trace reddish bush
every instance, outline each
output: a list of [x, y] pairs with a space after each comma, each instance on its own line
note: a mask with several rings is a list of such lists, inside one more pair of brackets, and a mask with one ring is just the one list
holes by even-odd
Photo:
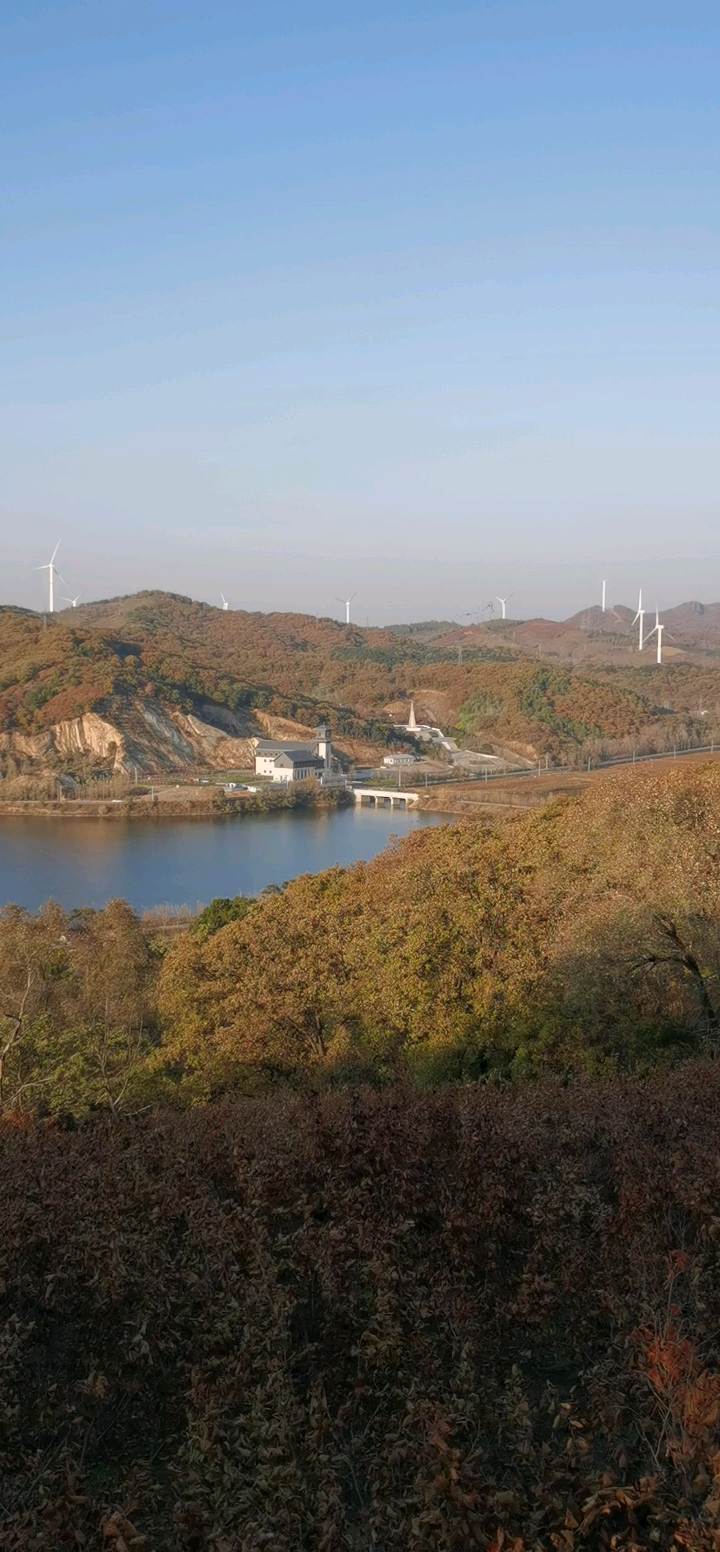
[[131, 1120], [93, 1119], [75, 1131], [48, 1124], [1, 1132], [0, 1284], [0, 1549], [208, 1549], [212, 1552], [472, 1549], [716, 1548], [720, 1539], [718, 1194], [720, 1153], [720, 1066], [706, 1063], [643, 1081], [416, 1093], [347, 1090], [321, 1097], [266, 1096], [186, 1113], [162, 1112]]

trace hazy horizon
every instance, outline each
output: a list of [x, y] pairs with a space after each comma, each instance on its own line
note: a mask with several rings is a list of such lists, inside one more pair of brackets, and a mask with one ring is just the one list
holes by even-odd
[[157, 587], [218, 603], [221, 589], [237, 608], [341, 614], [337, 598], [354, 592], [357, 624], [465, 617], [499, 593], [511, 594], [517, 615], [563, 618], [597, 601], [606, 575], [609, 601], [633, 604], [642, 585], [648, 607], [720, 599], [717, 207], [719, 23], [707, 3], [610, 3], [590, 17], [561, 0], [472, 6], [369, 0], [360, 17], [314, 0], [300, 8], [275, 0], [253, 10], [222, 4], [29, 4], [0, 25], [5, 214], [0, 494], [0, 602], [43, 608], [46, 562], [59, 538], [60, 593], [89, 600]]
[[[360, 629], [440, 623], [444, 622], [464, 628], [501, 620], [501, 600], [496, 598], [494, 602], [494, 611], [476, 610], [461, 614], [424, 616], [413, 615], [401, 616], [383, 621], [368, 619], [362, 609], [356, 610], [353, 602], [350, 623]], [[170, 596], [214, 607], [220, 612], [224, 611], [223, 594], [218, 598], [195, 597], [191, 594], [163, 588], [143, 588], [124, 593], [80, 598], [78, 608], [87, 605], [104, 605], [140, 596], [144, 593], [166, 593]], [[337, 610], [318, 611], [295, 609], [280, 610], [255, 608], [226, 601], [228, 610], [244, 613], [269, 613], [278, 612], [293, 613], [319, 619], [334, 619], [340, 624], [346, 624], [344, 604], [339, 601]], [[599, 601], [588, 600], [567, 616], [519, 613], [513, 610], [512, 603], [507, 603], [507, 624], [519, 624], [542, 618], [554, 620], [571, 618], [600, 605]], [[607, 599], [606, 610], [609, 618], [615, 609], [624, 608], [635, 611], [638, 600]], [[61, 599], [56, 604], [53, 615], [65, 614], [72, 618], [72, 600]], [[689, 598], [677, 601], [682, 605], [700, 603], [706, 608], [720, 606], [720, 600]], [[645, 613], [648, 619], [654, 614], [655, 602], [644, 596]], [[667, 604], [660, 607], [661, 617], [678, 604]], [[46, 600], [45, 608], [41, 606], [34, 612], [49, 617]], [[14, 605], [0, 601], [0, 608]], [[33, 608], [23, 604], [22, 608]]]

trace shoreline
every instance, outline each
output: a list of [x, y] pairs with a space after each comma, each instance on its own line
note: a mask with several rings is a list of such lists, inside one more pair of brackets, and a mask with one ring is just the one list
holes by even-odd
[[45, 819], [90, 820], [112, 821], [117, 819], [161, 822], [165, 820], [204, 820], [299, 811], [335, 809], [350, 805], [341, 800], [344, 794], [323, 793], [317, 796], [304, 793], [292, 795], [290, 802], [284, 794], [263, 794], [259, 801], [253, 794], [249, 798], [195, 799], [189, 800], [180, 798], [80, 800], [68, 799], [53, 800], [33, 799], [0, 802], [0, 819], [24, 817]]

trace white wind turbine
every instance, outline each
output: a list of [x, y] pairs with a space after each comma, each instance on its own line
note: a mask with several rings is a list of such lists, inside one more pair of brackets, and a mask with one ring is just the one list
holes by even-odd
[[632, 624], [633, 625], [639, 621], [639, 650], [643, 651], [643, 628], [645, 611], [642, 605], [642, 589], [640, 589], [639, 594], [638, 610]]
[[339, 601], [345, 605], [346, 613], [346, 625], [350, 625], [350, 605], [357, 593], [353, 593], [348, 599], [339, 598], [336, 594], [336, 601]]
[[501, 605], [502, 614], [501, 616], [503, 620], [506, 618], [506, 604], [515, 594], [511, 594], [502, 599], [499, 595], [495, 595], [498, 601]]
[[655, 626], [649, 633], [646, 639], [649, 640], [650, 636], [657, 633], [657, 663], [662, 664], [662, 634], [665, 627], [660, 623], [658, 606], [656, 604], [656, 622]]
[[227, 611], [229, 608], [229, 602], [224, 596], [221, 591], [220, 595], [222, 602], [222, 607], [223, 611]]
[[80, 600], [81, 594], [74, 597], [76, 598], [63, 597], [63, 601], [68, 602], [75, 610]]
[[611, 579], [602, 579], [602, 613], [606, 612], [606, 590], [607, 582]]
[[61, 541], [58, 541], [53, 552], [50, 562], [35, 569], [48, 571], [49, 597], [49, 612], [54, 612], [54, 578], [57, 576], [60, 581], [64, 583], [64, 580], [55, 566], [55, 560], [59, 547]]

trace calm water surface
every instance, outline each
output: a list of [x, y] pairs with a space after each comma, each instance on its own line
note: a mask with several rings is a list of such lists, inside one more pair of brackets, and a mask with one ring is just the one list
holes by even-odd
[[83, 905], [100, 906], [110, 898], [123, 897], [137, 910], [164, 904], [196, 906], [215, 897], [257, 893], [270, 882], [280, 884], [300, 874], [371, 858], [385, 846], [392, 835], [401, 836], [425, 824], [441, 822], [441, 816], [357, 807], [351, 809], [303, 814], [295, 812], [209, 820], [145, 822], [8, 818], [0, 820], [0, 904], [11, 901], [33, 910], [50, 897], [69, 909]]

